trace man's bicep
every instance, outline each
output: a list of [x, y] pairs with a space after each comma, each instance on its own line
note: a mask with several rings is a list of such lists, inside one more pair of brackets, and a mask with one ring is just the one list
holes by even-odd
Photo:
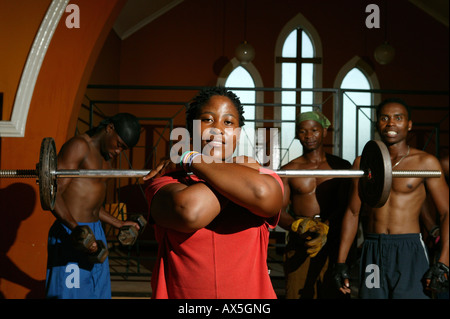
[[426, 187], [428, 191], [431, 195], [438, 211], [440, 213], [448, 211], [449, 205], [449, 188], [443, 176], [439, 178], [426, 178]]
[[[425, 183], [428, 193], [430, 193], [437, 208], [440, 213], [444, 212], [448, 212], [449, 201], [448, 185], [443, 174], [442, 173], [440, 178], [426, 178]], [[441, 166], [439, 162], [436, 157], [430, 155], [426, 157], [426, 160], [422, 160], [424, 168], [431, 170], [442, 170]]]

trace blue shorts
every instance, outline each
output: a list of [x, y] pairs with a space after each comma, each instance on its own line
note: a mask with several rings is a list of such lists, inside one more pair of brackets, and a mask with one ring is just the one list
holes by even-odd
[[391, 235], [383, 234], [369, 234], [366, 236], [362, 250], [360, 276], [361, 280], [359, 293], [361, 298], [366, 299], [429, 299], [424, 290], [423, 278], [429, 267], [429, 262], [425, 246], [421, 238], [421, 234], [395, 234]]
[[[92, 263], [87, 259], [87, 254], [76, 250], [72, 245], [69, 236], [72, 231], [57, 220], [49, 230], [48, 245], [48, 254], [46, 284], [46, 298], [69, 299], [111, 299], [111, 284], [108, 258], [102, 263]], [[98, 221], [93, 223], [77, 223], [80, 225], [88, 225], [93, 231], [96, 240], [102, 240], [107, 245], [105, 234], [103, 230], [101, 222]]]

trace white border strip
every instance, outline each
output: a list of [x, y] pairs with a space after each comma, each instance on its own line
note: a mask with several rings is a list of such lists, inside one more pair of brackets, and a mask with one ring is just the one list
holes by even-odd
[[0, 121], [0, 137], [24, 137], [28, 113], [36, 82], [43, 61], [52, 37], [61, 17], [65, 10], [69, 0], [53, 0], [48, 9], [35, 38], [27, 59], [17, 92], [12, 112], [11, 121]]

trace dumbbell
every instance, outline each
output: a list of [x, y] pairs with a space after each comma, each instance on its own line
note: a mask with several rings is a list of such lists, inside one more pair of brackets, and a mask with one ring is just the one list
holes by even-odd
[[138, 236], [143, 232], [145, 227], [147, 224], [147, 222], [143, 215], [132, 215], [128, 220], [136, 222], [139, 226], [139, 230], [136, 229], [136, 227], [128, 225], [120, 228], [119, 233], [117, 237], [120, 243], [125, 246], [133, 246], [136, 241]]
[[[82, 225], [74, 228], [70, 236], [74, 248], [87, 254], [89, 262], [94, 263], [103, 263], [109, 255], [108, 250], [105, 244], [102, 240], [96, 240], [94, 235], [90, 227], [86, 225]], [[97, 249], [95, 251], [91, 251], [90, 247], [94, 244], [94, 241], [97, 245]]]

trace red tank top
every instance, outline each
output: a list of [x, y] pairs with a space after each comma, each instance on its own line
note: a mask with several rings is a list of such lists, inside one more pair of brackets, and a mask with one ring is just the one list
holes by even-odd
[[[269, 228], [274, 228], [278, 222], [280, 213], [269, 219], [258, 216], [243, 208], [229, 201], [224, 212], [220, 213], [208, 226], [192, 233], [184, 233], [154, 225], [156, 239], [159, 244], [158, 254], [152, 277], [152, 298], [211, 299], [272, 299], [276, 298], [268, 272], [267, 261], [267, 252], [269, 237]], [[193, 184], [191, 183], [203, 182], [194, 175], [177, 178], [170, 176], [164, 176], [153, 180], [146, 189], [146, 195], [150, 208], [152, 199], [159, 189], [167, 184], [176, 183]], [[260, 168], [265, 172], [275, 177], [283, 190], [283, 183], [277, 174], [272, 171]]]

